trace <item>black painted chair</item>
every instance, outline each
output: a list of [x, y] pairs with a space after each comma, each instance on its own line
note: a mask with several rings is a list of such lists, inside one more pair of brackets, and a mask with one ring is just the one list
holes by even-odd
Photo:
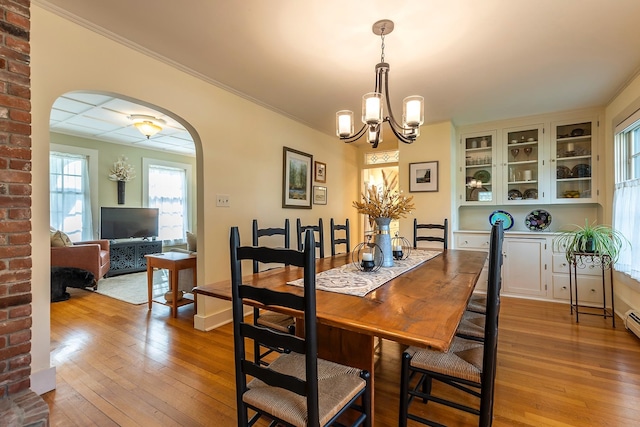
[[[422, 241], [437, 242], [441, 242], [445, 251], [448, 247], [448, 220], [446, 217], [443, 224], [431, 224], [427, 223], [423, 224], [419, 224], [416, 218], [414, 218], [414, 235], [413, 244], [414, 248], [418, 248], [418, 242]], [[420, 230], [436, 230], [436, 232], [430, 231], [425, 232]], [[443, 232], [439, 232], [440, 229]]]
[[[295, 333], [295, 319], [291, 316], [266, 310], [262, 310], [253, 308], [254, 324], [263, 326], [278, 330], [282, 332], [293, 334]], [[266, 238], [274, 236], [282, 236], [283, 240], [283, 247], [287, 249], [290, 248], [290, 224], [289, 219], [285, 219], [284, 227], [258, 228], [258, 221], [254, 219], [252, 225], [252, 242], [253, 246], [259, 246], [260, 238]], [[269, 364], [264, 358], [275, 351], [280, 353], [286, 350], [279, 348], [266, 348], [264, 350], [256, 344], [254, 351], [256, 363]], [[257, 261], [253, 261], [253, 274], [260, 272], [260, 263]]]
[[[318, 358], [315, 279], [315, 243], [312, 231], [305, 233], [305, 252], [290, 249], [240, 246], [238, 227], [231, 227], [230, 244], [236, 395], [238, 426], [251, 426], [261, 417], [271, 421], [270, 425], [303, 426], [317, 426], [336, 425], [336, 420], [349, 409], [355, 411], [356, 419], [352, 426], [371, 426], [370, 374], [366, 371], [324, 360]], [[275, 262], [304, 268], [304, 291], [291, 287], [292, 292], [279, 292], [242, 283], [242, 260], [253, 260], [261, 262]], [[301, 312], [304, 320], [304, 338], [245, 322], [243, 307], [249, 300], [275, 309], [279, 307]], [[245, 342], [254, 340], [265, 346], [287, 348], [292, 351], [281, 354], [265, 368], [248, 355]]]
[[320, 217], [318, 225], [302, 225], [300, 220], [298, 217], [297, 222], [297, 233], [298, 249], [300, 252], [303, 248], [303, 241], [306, 230], [311, 230], [318, 235], [318, 238], [316, 239], [314, 244], [316, 248], [319, 248], [319, 258], [324, 258], [324, 232], [323, 221]]
[[[341, 244], [345, 245], [346, 253], [350, 253], [350, 226], [348, 217], [343, 225], [339, 224], [335, 224], [334, 220], [332, 217], [330, 221], [331, 239], [331, 254], [332, 256], [336, 255], [336, 246]], [[340, 238], [336, 236], [336, 232], [344, 231], [344, 237]]]
[[[491, 426], [493, 415], [493, 404], [496, 368], [497, 364], [498, 325], [500, 305], [499, 293], [501, 276], [503, 231], [502, 222], [497, 222], [491, 230], [489, 257], [489, 272], [487, 298], [488, 303], [484, 333], [484, 343], [455, 336], [448, 352], [443, 352], [410, 346], [402, 355], [399, 426], [406, 427], [408, 419], [432, 426], [441, 424], [409, 412], [411, 403], [416, 404], [415, 398], [427, 404], [439, 404], [477, 415], [479, 419], [478, 426], [483, 427]], [[437, 396], [432, 393], [434, 380], [463, 391], [479, 399], [479, 405], [473, 406], [465, 401], [452, 401], [443, 396]]]

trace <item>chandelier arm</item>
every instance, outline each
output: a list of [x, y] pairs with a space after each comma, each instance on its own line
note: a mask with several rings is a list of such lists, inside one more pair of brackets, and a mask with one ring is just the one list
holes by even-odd
[[403, 127], [399, 126], [393, 122], [390, 118], [390, 117], [385, 118], [385, 119], [389, 124], [392, 131], [397, 138], [401, 141], [407, 144], [411, 144], [415, 141], [415, 137], [411, 138], [408, 138], [402, 134], [403, 133], [396, 128], [403, 129], [405, 129]]
[[366, 133], [367, 126], [365, 123], [360, 130], [356, 133], [353, 135], [345, 137], [340, 137], [340, 140], [344, 141], [345, 143], [349, 143], [354, 142], [359, 139]]
[[[386, 72], [384, 76], [384, 87], [385, 91], [384, 95], [386, 100], [386, 104], [388, 113], [388, 121], [391, 126], [395, 125], [397, 127], [404, 130], [405, 128], [398, 123], [393, 114], [389, 95], [388, 72]], [[397, 135], [395, 131], [393, 132]]]

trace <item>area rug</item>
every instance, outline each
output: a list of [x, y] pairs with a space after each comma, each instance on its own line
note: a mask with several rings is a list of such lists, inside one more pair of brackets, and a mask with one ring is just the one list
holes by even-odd
[[[98, 282], [97, 293], [129, 303], [138, 305], [148, 303], [147, 271], [143, 272], [126, 274], [100, 279]], [[168, 277], [165, 270], [155, 270], [153, 283], [153, 297], [162, 296], [168, 289]]]

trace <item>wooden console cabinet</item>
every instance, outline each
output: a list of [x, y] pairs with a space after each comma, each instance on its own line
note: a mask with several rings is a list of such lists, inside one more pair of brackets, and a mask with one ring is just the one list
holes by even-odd
[[145, 255], [158, 253], [162, 253], [162, 241], [131, 240], [133, 241], [115, 242], [110, 242], [110, 269], [105, 277], [109, 277], [121, 274], [146, 271], [147, 267], [147, 262]]

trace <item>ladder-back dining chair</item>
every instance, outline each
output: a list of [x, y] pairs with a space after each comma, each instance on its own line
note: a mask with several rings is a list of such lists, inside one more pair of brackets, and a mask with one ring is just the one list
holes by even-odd
[[[262, 310], [253, 308], [254, 324], [272, 328], [286, 333], [295, 334], [295, 319], [291, 316], [266, 310]], [[259, 228], [257, 219], [254, 219], [252, 225], [252, 242], [253, 246], [260, 246], [260, 238], [264, 239], [274, 236], [282, 236], [283, 247], [287, 249], [290, 248], [290, 223], [289, 219], [285, 219], [284, 227]], [[284, 352], [283, 348], [270, 348], [266, 347], [264, 351], [260, 346], [256, 345], [254, 349], [256, 363], [268, 364], [265, 357], [274, 352]], [[260, 264], [257, 260], [253, 260], [253, 274], [260, 272]]]
[[[346, 245], [345, 246], [346, 253], [350, 253], [350, 230], [349, 219], [347, 218], [344, 224], [336, 224], [332, 217], [330, 221], [331, 239], [331, 254], [332, 256], [336, 255], [336, 246], [342, 244]], [[336, 232], [344, 231], [343, 238], [337, 237]]]
[[[428, 223], [420, 224], [415, 217], [413, 226], [414, 232], [413, 246], [417, 249], [419, 241], [440, 242], [443, 244], [443, 249], [447, 251], [448, 245], [448, 219], [445, 217], [443, 224]], [[420, 230], [431, 230], [425, 232]]]
[[[315, 249], [313, 231], [305, 232], [305, 251], [298, 251], [290, 249], [240, 246], [238, 227], [231, 227], [230, 244], [236, 396], [238, 426], [251, 426], [260, 418], [266, 418], [273, 425], [300, 426], [332, 426], [348, 410], [354, 410], [352, 426], [371, 426], [370, 372], [318, 358], [315, 278]], [[242, 283], [242, 260], [265, 262], [276, 262], [303, 268], [304, 292], [282, 292]], [[279, 308], [299, 311], [304, 320], [304, 336], [292, 335], [244, 321], [243, 304], [258, 303], [275, 310]], [[269, 347], [289, 348], [290, 352], [280, 354], [266, 368], [248, 356], [245, 342], [252, 340]]]
[[[487, 311], [484, 332], [483, 342], [454, 337], [449, 350], [445, 352], [415, 347], [410, 347], [402, 354], [399, 420], [399, 427], [406, 427], [408, 419], [432, 426], [441, 424], [417, 414], [408, 412], [412, 403], [417, 404], [415, 399], [426, 404], [439, 404], [477, 415], [479, 420], [477, 425], [484, 427], [491, 426], [493, 415], [493, 405], [498, 339], [498, 325], [500, 306], [500, 287], [502, 260], [503, 227], [500, 221], [491, 228], [487, 299]], [[453, 401], [445, 395], [433, 395], [433, 384], [434, 380], [467, 393], [480, 400], [478, 407], [472, 406], [465, 401]]]
[[318, 237], [315, 241], [315, 247], [319, 249], [319, 257], [324, 259], [324, 232], [323, 221], [320, 217], [318, 225], [302, 225], [300, 220], [298, 217], [296, 227], [297, 225], [297, 233], [298, 249], [300, 252], [303, 248], [303, 241], [306, 230], [312, 230], [315, 234], [316, 232]]

